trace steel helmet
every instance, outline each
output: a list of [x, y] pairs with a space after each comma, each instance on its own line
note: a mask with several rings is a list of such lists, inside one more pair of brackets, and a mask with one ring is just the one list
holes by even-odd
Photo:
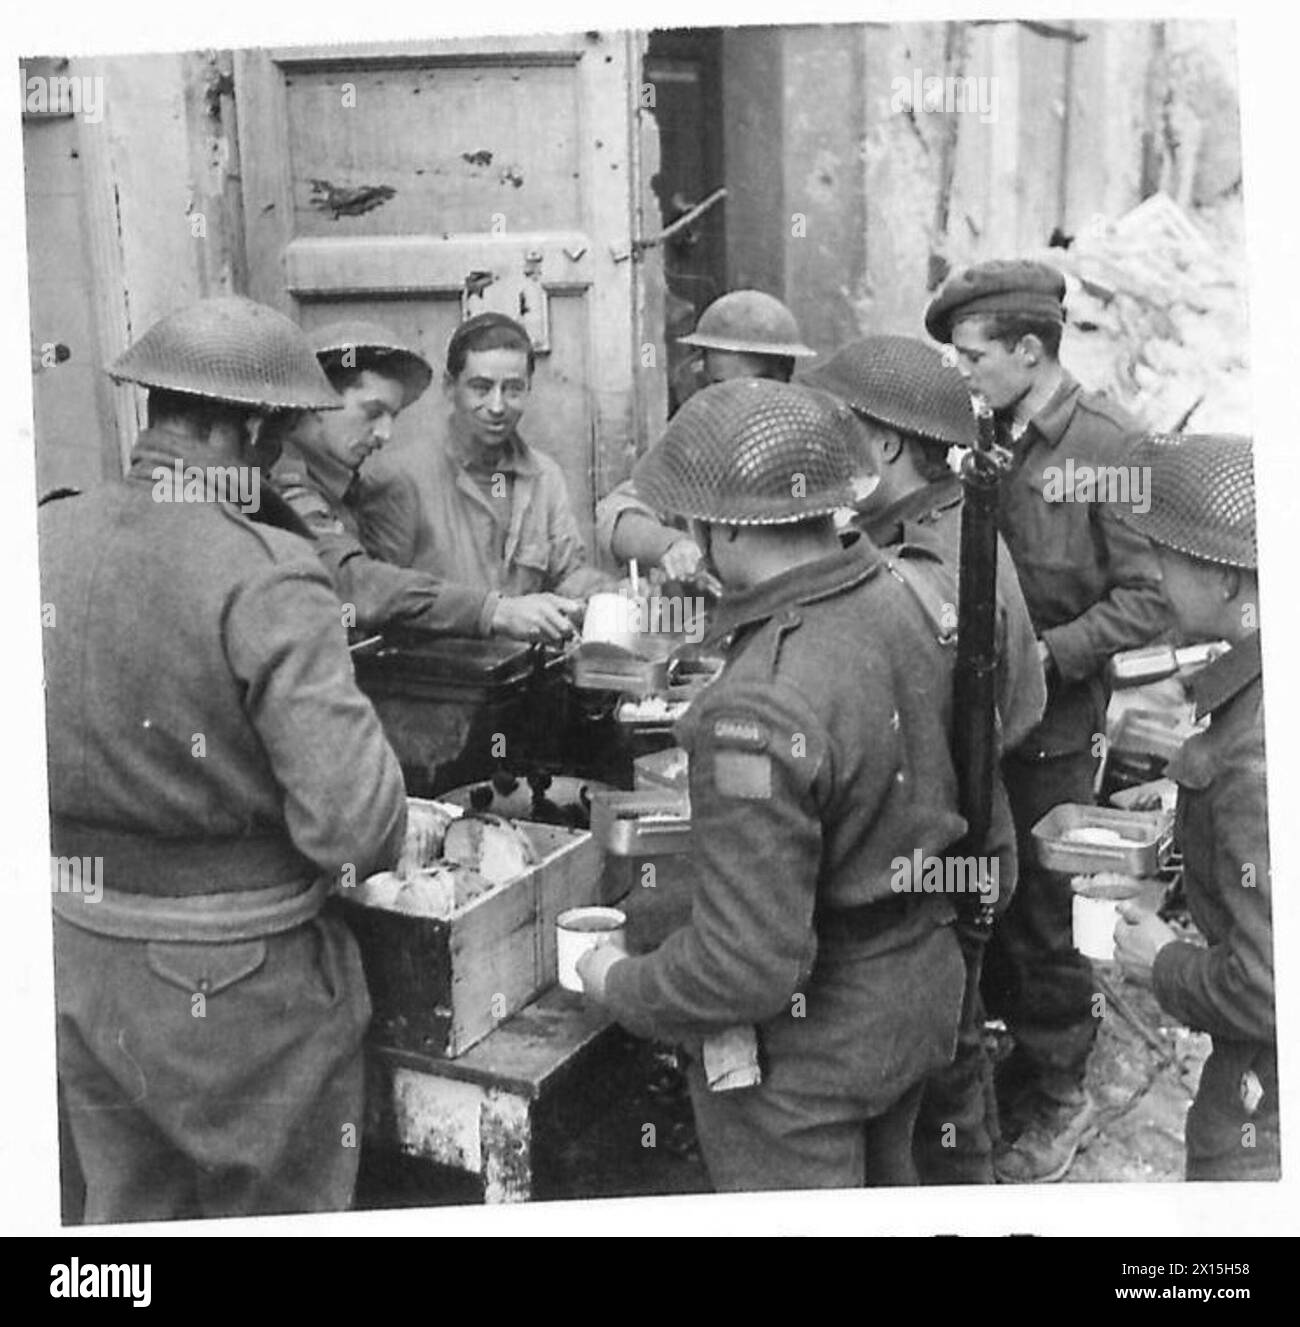
[[1132, 504], [1115, 504], [1114, 513], [1120, 521], [1155, 543], [1216, 564], [1249, 569], [1257, 568], [1256, 502], [1251, 439], [1234, 435], [1151, 435], [1142, 439], [1129, 455], [1129, 473], [1148, 475], [1148, 488], [1141, 512]]
[[363, 320], [350, 320], [333, 323], [309, 333], [312, 344], [323, 367], [328, 370], [345, 361], [350, 351], [356, 359], [345, 367], [370, 368], [387, 376], [395, 377], [403, 386], [403, 409], [422, 395], [432, 381], [433, 370], [428, 361], [383, 325]]
[[974, 446], [978, 440], [971, 398], [959, 373], [945, 363], [939, 350], [916, 338], [894, 335], [874, 335], [850, 342], [800, 376], [799, 381], [837, 396], [862, 415], [885, 426], [939, 445]]
[[262, 409], [340, 409], [342, 401], [329, 384], [304, 334], [289, 318], [269, 307], [238, 296], [203, 299], [157, 321], [107, 369], [114, 379]]
[[739, 525], [788, 524], [831, 513], [853, 503], [851, 451], [856, 424], [849, 409], [828, 395], [803, 386], [746, 377], [715, 384], [692, 395], [670, 421], [661, 441], [637, 464], [632, 477], [638, 496], [655, 510], [713, 522]]
[[680, 344], [701, 348], [797, 358], [812, 357], [817, 353], [803, 343], [795, 316], [785, 304], [762, 291], [745, 289], [731, 292], [718, 298], [703, 311], [693, 333], [677, 338]]

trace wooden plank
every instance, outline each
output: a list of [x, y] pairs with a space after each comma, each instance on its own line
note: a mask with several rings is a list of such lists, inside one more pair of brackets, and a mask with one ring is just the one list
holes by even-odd
[[292, 236], [293, 197], [289, 182], [286, 113], [282, 71], [265, 51], [245, 49], [234, 54], [234, 73], [238, 108], [238, 143], [243, 192], [243, 208], [249, 297], [293, 315], [294, 302], [284, 283], [284, 251]]
[[285, 253], [286, 282], [289, 290], [299, 297], [328, 298], [363, 295], [436, 294], [458, 299], [470, 271], [490, 271], [500, 277], [514, 274], [520, 265], [521, 249], [541, 254], [542, 285], [550, 292], [582, 293], [593, 284], [590, 238], [580, 231], [547, 232], [493, 236], [481, 234], [444, 236], [414, 235], [303, 237], [291, 241]]
[[378, 1046], [374, 1051], [384, 1063], [440, 1078], [504, 1089], [536, 1100], [557, 1086], [616, 1034], [616, 1026], [608, 1016], [576, 994], [554, 986], [457, 1059], [443, 1059]]
[[501, 1021], [525, 1005], [540, 988], [536, 943], [538, 900], [536, 877], [529, 875], [486, 896], [465, 913], [452, 919], [450, 943], [453, 1017], [446, 1054], [457, 1057], [492, 1031]]
[[398, 1067], [392, 1072], [391, 1087], [392, 1127], [401, 1150], [413, 1156], [473, 1173], [481, 1173], [483, 1157], [482, 1110], [488, 1095], [484, 1088], [465, 1081], [458, 1081]]

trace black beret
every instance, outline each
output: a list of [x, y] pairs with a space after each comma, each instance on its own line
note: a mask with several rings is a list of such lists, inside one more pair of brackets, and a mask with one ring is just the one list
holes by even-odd
[[1052, 318], [1063, 322], [1063, 302], [1066, 290], [1064, 276], [1056, 269], [1039, 261], [1017, 260], [991, 260], [966, 269], [948, 280], [931, 302], [925, 313], [925, 328], [936, 341], [951, 342], [952, 325], [958, 318], [977, 314], [1008, 313]]

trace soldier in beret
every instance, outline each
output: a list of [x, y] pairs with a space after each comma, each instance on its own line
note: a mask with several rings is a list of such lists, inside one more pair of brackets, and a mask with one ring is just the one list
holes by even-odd
[[1019, 887], [989, 946], [983, 991], [991, 1012], [1006, 1018], [1017, 1046], [998, 1079], [1004, 1142], [994, 1165], [1003, 1182], [1038, 1182], [1062, 1178], [1091, 1133], [1095, 1108], [1084, 1087], [1087, 1058], [1096, 1034], [1091, 965], [1073, 946], [1069, 878], [1036, 867], [1031, 834], [1034, 824], [1058, 803], [1091, 803], [1109, 696], [1105, 668], [1112, 654], [1146, 643], [1165, 629], [1167, 618], [1156, 561], [1146, 538], [1116, 521], [1108, 497], [1131, 497], [1131, 483], [1118, 495], [1064, 486], [1066, 474], [1107, 472], [1139, 481], [1130, 464], [1139, 427], [1119, 406], [1081, 387], [1059, 361], [1065, 287], [1061, 273], [1042, 263], [1015, 260], [984, 262], [951, 278], [926, 310], [925, 327], [936, 340], [948, 344], [971, 391], [991, 405], [1014, 466], [1002, 483], [999, 526], [1016, 566], [1036, 633], [1049, 696], [1044, 720], [1002, 763], [1016, 821], [1021, 863]]
[[1186, 1176], [1188, 1180], [1278, 1179], [1280, 1171], [1278, 1080], [1263, 719], [1263, 695], [1252, 456], [1248, 440], [1230, 436], [1151, 437], [1134, 456], [1151, 469], [1152, 487], [1150, 510], [1116, 513], [1156, 545], [1168, 596], [1183, 641], [1227, 639], [1232, 647], [1197, 675], [1192, 685], [1198, 718], [1209, 716], [1209, 729], [1188, 739], [1168, 767], [1179, 788], [1176, 833], [1183, 857], [1186, 902], [1209, 947], [1183, 941], [1159, 919], [1128, 904], [1116, 932], [1116, 955], [1126, 975], [1152, 987], [1163, 1009], [1182, 1022], [1211, 1034], [1213, 1046], [1186, 1124]]

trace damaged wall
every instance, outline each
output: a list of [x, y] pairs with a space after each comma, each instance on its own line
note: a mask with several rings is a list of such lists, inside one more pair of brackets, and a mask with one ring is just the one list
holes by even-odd
[[[929, 294], [948, 270], [974, 261], [1042, 249], [1056, 230], [1069, 237], [1121, 215], [1161, 187], [1185, 205], [1205, 204], [1233, 190], [1241, 176], [1232, 27], [1213, 23], [1090, 22], [1071, 25], [983, 21], [726, 29], [722, 42], [729, 285], [755, 285], [782, 296], [794, 309], [810, 343], [823, 352], [851, 335], [879, 330], [921, 334], [921, 313]], [[937, 107], [925, 100], [927, 80], [968, 79], [962, 98]]]
[[133, 338], [166, 312], [201, 296], [235, 292], [242, 287], [242, 233], [237, 196], [237, 160], [226, 56], [195, 53], [61, 62], [68, 77], [100, 79], [101, 113], [25, 122], [24, 157], [28, 189], [28, 246], [34, 369], [41, 345], [54, 342], [68, 345], [67, 360], [36, 375], [34, 382], [38, 487], [84, 486], [119, 471], [139, 425], [141, 393], [130, 387], [114, 387], [101, 371]]

